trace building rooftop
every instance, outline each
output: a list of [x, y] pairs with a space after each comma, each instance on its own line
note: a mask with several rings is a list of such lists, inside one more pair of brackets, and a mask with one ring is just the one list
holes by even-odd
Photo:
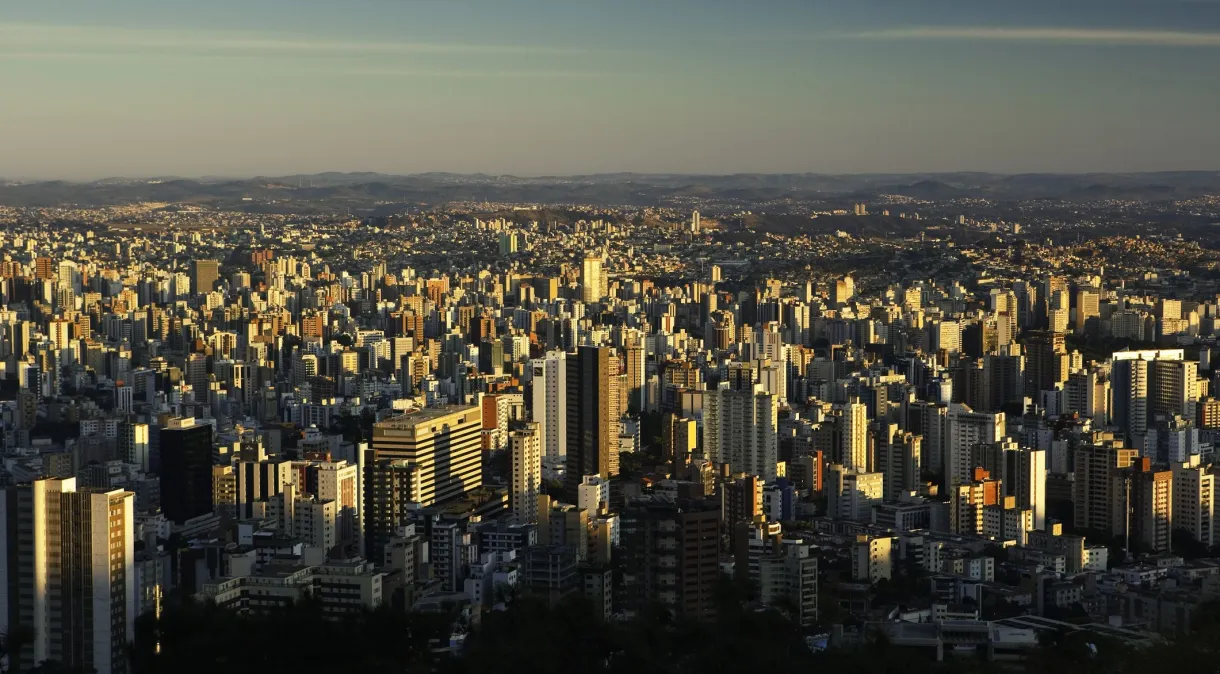
[[432, 422], [457, 414], [468, 412], [478, 412], [479, 408], [475, 406], [457, 405], [445, 405], [436, 407], [419, 408], [375, 424], [375, 428], [396, 429], [413, 429], [419, 425]]

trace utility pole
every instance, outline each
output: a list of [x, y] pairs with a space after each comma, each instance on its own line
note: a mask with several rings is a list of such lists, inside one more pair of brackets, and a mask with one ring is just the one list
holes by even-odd
[[1129, 561], [1131, 547], [1130, 543], [1131, 527], [1131, 477], [1129, 473], [1124, 479], [1125, 493], [1125, 534], [1124, 547], [1125, 557], [1124, 562]]

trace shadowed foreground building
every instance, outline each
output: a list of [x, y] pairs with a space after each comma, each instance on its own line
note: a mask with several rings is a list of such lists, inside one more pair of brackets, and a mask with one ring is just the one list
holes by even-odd
[[658, 602], [675, 614], [694, 617], [707, 616], [713, 612], [716, 587], [719, 578], [720, 512], [714, 503], [682, 499], [670, 500], [659, 497], [632, 500], [621, 514], [621, 550], [615, 553], [622, 563], [621, 601], [615, 603], [627, 614], [637, 614], [653, 602]]
[[11, 635], [25, 629], [33, 640], [17, 657], [24, 670], [44, 661], [55, 661], [71, 669], [106, 674], [120, 674], [127, 671], [128, 644], [133, 640], [137, 605], [134, 541], [134, 494], [121, 490], [77, 489], [75, 478], [38, 480], [32, 484], [6, 488], [0, 498], [0, 524], [3, 528], [5, 551], [0, 571], [4, 586], [0, 601], [0, 632]]

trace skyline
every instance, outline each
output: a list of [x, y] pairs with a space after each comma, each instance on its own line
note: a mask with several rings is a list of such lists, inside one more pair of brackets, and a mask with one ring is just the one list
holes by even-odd
[[182, 1], [124, 0], [102, 9], [71, 0], [0, 11], [0, 89], [19, 104], [0, 107], [0, 176], [10, 179], [90, 180], [108, 177], [284, 175], [332, 171], [489, 173], [531, 176], [626, 172], [718, 175], [738, 173], [1118, 172], [1215, 169], [1220, 142], [1208, 114], [1220, 104], [1220, 93], [1205, 84], [1220, 76], [1220, 2], [1022, 3], [1022, 8], [964, 7], [938, 0], [909, 3], [768, 1], [743, 8], [726, 2], [602, 3], [523, 2], [507, 7], [485, 2], [415, 3], [376, 0], [348, 3], [219, 0], [202, 8]]

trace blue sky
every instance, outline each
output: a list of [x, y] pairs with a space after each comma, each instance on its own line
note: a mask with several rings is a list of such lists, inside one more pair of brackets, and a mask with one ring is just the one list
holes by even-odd
[[331, 170], [492, 172], [528, 175], [618, 171], [694, 172], [1097, 171], [1220, 169], [1220, 0], [378, 0], [17, 0], [0, 4], [0, 177], [85, 179], [109, 176], [280, 174]]

